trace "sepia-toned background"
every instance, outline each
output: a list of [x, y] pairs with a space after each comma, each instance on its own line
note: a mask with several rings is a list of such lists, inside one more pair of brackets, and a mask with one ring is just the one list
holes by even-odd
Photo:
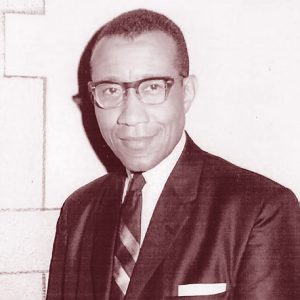
[[188, 0], [155, 0], [149, 1], [127, 0], [64, 0], [0, 0], [0, 220], [0, 300], [19, 299], [42, 300], [45, 296], [48, 270], [57, 217], [61, 206], [66, 197], [79, 187], [106, 172], [93, 150], [83, 128], [80, 109], [73, 99], [78, 92], [77, 75], [79, 61], [85, 46], [95, 31], [108, 20], [120, 13], [135, 8], [149, 8], [166, 14], [181, 27], [186, 37], [191, 61], [191, 72], [198, 77], [198, 94], [191, 110], [187, 116], [187, 130], [192, 137], [203, 149], [223, 157], [238, 165], [262, 174], [292, 189], [299, 199], [300, 193], [300, 2], [296, 0]]

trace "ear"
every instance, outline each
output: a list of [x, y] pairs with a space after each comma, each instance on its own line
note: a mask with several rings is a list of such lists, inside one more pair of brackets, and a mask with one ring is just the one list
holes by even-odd
[[188, 112], [195, 97], [197, 88], [197, 79], [195, 75], [191, 75], [183, 79], [184, 97], [184, 110], [186, 114]]

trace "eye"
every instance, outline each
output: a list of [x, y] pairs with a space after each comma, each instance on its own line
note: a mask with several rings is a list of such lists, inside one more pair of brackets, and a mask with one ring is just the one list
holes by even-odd
[[148, 88], [152, 90], [156, 90], [162, 88], [159, 84], [151, 84]]
[[165, 85], [163, 81], [151, 81], [149, 82], [144, 82], [144, 84], [142, 86], [142, 91], [145, 93], [151, 94], [155, 94], [160, 92], [164, 90], [165, 89]]
[[119, 94], [120, 90], [117, 88], [113, 87], [109, 87], [103, 90], [103, 92], [104, 95], [115, 95]]

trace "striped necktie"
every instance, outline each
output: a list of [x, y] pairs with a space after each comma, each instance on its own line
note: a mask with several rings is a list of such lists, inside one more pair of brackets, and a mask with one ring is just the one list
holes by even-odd
[[129, 186], [128, 190], [121, 208], [121, 212], [119, 230], [116, 241], [114, 260], [113, 275], [110, 300], [124, 299], [130, 280], [136, 262], [139, 254], [140, 246], [141, 224], [142, 198], [142, 189], [145, 184], [145, 180], [142, 173], [134, 173]]

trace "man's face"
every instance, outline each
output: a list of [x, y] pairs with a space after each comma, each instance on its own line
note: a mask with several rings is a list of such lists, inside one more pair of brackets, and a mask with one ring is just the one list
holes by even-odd
[[128, 89], [124, 103], [120, 106], [114, 108], [106, 109], [95, 107], [95, 112], [99, 127], [105, 141], [127, 169], [134, 172], [149, 170], [154, 167], [170, 154], [178, 142], [184, 129], [185, 119], [185, 114], [189, 108], [194, 95], [193, 82], [190, 78], [183, 79], [179, 77], [178, 70], [175, 64], [176, 58], [176, 46], [172, 38], [162, 32], [148, 32], [131, 39], [118, 36], [105, 37], [99, 42], [94, 50], [91, 61], [92, 75], [92, 81], [108, 80], [122, 82], [129, 82], [151, 77], [159, 77], [163, 76], [176, 78], [166, 101], [160, 104], [152, 105], [142, 103], [138, 98], [134, 89]]

